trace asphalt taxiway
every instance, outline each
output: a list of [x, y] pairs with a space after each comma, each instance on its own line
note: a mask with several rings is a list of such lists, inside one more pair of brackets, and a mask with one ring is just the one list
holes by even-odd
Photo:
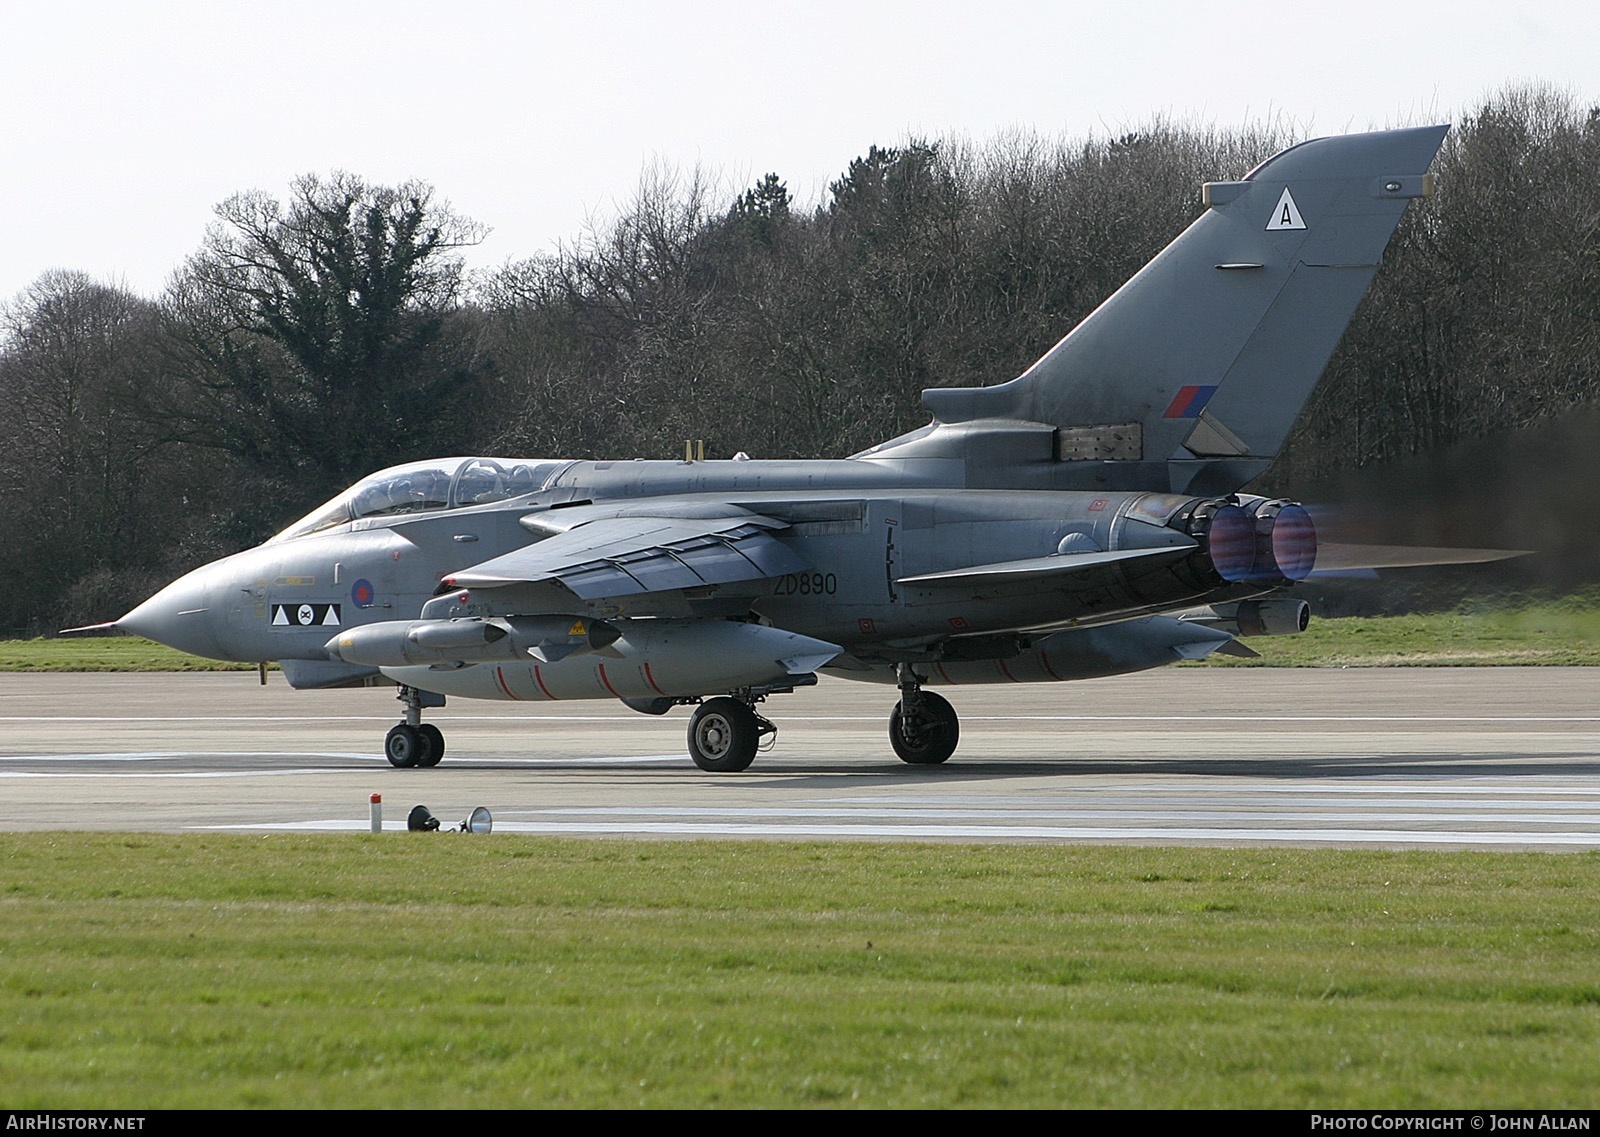
[[655, 719], [607, 702], [479, 703], [456, 701], [427, 717], [445, 732], [449, 753], [434, 770], [396, 770], [381, 757], [382, 738], [399, 714], [391, 689], [293, 693], [276, 674], [265, 688], [248, 674], [0, 674], [0, 830], [367, 830], [370, 793], [383, 795], [386, 830], [401, 830], [409, 807], [421, 803], [449, 823], [479, 804], [493, 811], [496, 832], [674, 838], [841, 839], [1600, 849], [1600, 669], [1174, 669], [1072, 684], [941, 688], [962, 715], [962, 746], [944, 767], [912, 768], [893, 758], [885, 732], [894, 688], [834, 681], [769, 701], [763, 709], [781, 728], [775, 747], [741, 775], [702, 774], [684, 754], [685, 708]]

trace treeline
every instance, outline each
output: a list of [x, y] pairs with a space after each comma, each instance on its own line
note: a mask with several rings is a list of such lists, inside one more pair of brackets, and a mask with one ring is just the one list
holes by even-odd
[[1406, 213], [1378, 275], [1280, 463], [1297, 474], [1326, 477], [1345, 467], [1387, 461], [1545, 420], [1600, 396], [1600, 108], [1579, 106], [1570, 96], [1543, 89], [1520, 88], [1496, 95], [1455, 125], [1435, 165], [1438, 194]]
[[[710, 456], [842, 456], [922, 423], [921, 388], [1000, 382], [1020, 372], [1199, 214], [1202, 181], [1234, 178], [1297, 139], [1281, 128], [1222, 130], [1159, 122], [1119, 138], [1057, 141], [1019, 132], [985, 142], [914, 140], [853, 159], [816, 207], [799, 208], [776, 174], [726, 200], [701, 176], [650, 175], [621, 215], [559, 250], [468, 280], [459, 253], [483, 235], [421, 185], [371, 186], [350, 175], [300, 179], [285, 200], [254, 192], [223, 202], [205, 241], [158, 298], [139, 297], [69, 272], [44, 276], [0, 312], [0, 480], [8, 523], [0, 552], [0, 632], [11, 634], [113, 617], [184, 568], [256, 542], [367, 471], [449, 452], [571, 457], [673, 456], [684, 438], [705, 438]], [[1271, 482], [1290, 485], [1538, 420], [1594, 399], [1600, 355], [1600, 115], [1560, 93], [1519, 87], [1494, 96], [1456, 123], [1437, 166], [1439, 193], [1409, 211], [1379, 277]]]

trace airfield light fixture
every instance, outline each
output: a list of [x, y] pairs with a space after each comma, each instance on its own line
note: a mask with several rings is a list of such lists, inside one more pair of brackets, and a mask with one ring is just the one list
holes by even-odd
[[[492, 815], [487, 808], [479, 806], [472, 809], [470, 815], [449, 831], [485, 834], [492, 832]], [[419, 804], [411, 810], [407, 820], [407, 829], [412, 832], [437, 831], [442, 827], [440, 821], [432, 815], [426, 806]]]

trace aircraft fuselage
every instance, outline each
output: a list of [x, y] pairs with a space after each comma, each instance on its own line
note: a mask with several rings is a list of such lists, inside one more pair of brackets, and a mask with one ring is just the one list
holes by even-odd
[[[907, 470], [860, 460], [812, 462], [746, 461], [571, 463], [545, 492], [493, 504], [360, 519], [324, 532], [277, 540], [203, 567], [179, 580], [122, 621], [130, 629], [149, 623], [157, 637], [200, 655], [237, 661], [330, 660], [324, 645], [340, 630], [416, 617], [458, 569], [529, 545], [530, 535], [519, 519], [582, 505], [631, 505], [668, 497], [676, 507], [729, 503], [788, 523], [775, 534], [804, 564], [775, 578], [689, 590], [583, 600], [553, 582], [539, 590], [475, 590], [458, 615], [488, 616], [540, 610], [607, 620], [748, 618], [838, 645], [854, 660], [876, 664], [948, 655], [929, 646], [957, 637], [973, 651], [984, 634], [1040, 633], [1119, 620], [1212, 599], [1239, 599], [1263, 591], [1260, 584], [1229, 584], [1189, 570], [1184, 563], [1067, 578], [988, 580], [929, 586], [904, 581], [973, 565], [1048, 557], [1070, 539], [1101, 550], [1194, 548], [1190, 537], [1165, 523], [1172, 514], [1201, 499], [1138, 492], [961, 490], [936, 484], [905, 486]], [[301, 668], [333, 679], [349, 667]]]

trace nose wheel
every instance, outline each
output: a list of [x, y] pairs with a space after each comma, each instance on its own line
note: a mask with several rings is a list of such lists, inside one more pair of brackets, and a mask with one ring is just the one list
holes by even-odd
[[425, 693], [410, 687], [401, 687], [399, 697], [405, 707], [405, 721], [390, 729], [385, 739], [385, 756], [392, 765], [399, 768], [434, 767], [440, 762], [445, 752], [445, 742], [441, 731], [437, 726], [419, 721]]
[[385, 754], [391, 764], [401, 768], [436, 766], [444, 755], [445, 746], [442, 732], [433, 724], [422, 724], [414, 727], [407, 724], [399, 724], [391, 729], [385, 740]]

